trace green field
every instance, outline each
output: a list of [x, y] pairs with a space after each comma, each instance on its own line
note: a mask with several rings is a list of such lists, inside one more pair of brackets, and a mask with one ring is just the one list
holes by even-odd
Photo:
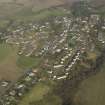
[[36, 67], [41, 63], [41, 59], [37, 57], [29, 57], [23, 56], [19, 56], [17, 60], [17, 63], [18, 67], [23, 68], [21, 69], [33, 68], [31, 67]]
[[32, 105], [62, 105], [61, 99], [57, 96], [55, 95], [50, 95], [45, 98], [39, 101], [35, 102], [36, 103]]
[[22, 100], [19, 105], [30, 105], [31, 102], [39, 101], [39, 100], [43, 99], [43, 96], [48, 93], [49, 89], [49, 87], [43, 84], [39, 84], [37, 85], [27, 94], [26, 95]]
[[50, 91], [51, 93], [51, 86], [49, 86], [43, 83], [38, 83], [30, 92], [26, 94], [20, 102], [19, 105], [61, 105], [61, 100], [58, 98], [60, 97], [58, 97], [53, 94], [49, 95], [46, 97], [46, 96]]
[[102, 71], [96, 75], [91, 77], [86, 80], [83, 81], [79, 87], [78, 91], [75, 96], [74, 101], [74, 105], [105, 105], [105, 66]]

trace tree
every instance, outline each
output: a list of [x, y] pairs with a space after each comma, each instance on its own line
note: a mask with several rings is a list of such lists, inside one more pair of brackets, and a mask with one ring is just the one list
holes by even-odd
[[71, 10], [72, 8], [72, 13], [75, 17], [79, 17], [77, 16], [82, 17], [80, 16], [84, 17], [85, 16], [89, 16], [90, 15], [90, 11], [88, 7], [88, 3], [85, 1], [78, 1], [80, 2], [76, 2], [72, 5]]

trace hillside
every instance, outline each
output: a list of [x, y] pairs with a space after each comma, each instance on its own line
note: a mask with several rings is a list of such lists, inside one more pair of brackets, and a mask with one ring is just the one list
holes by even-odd
[[101, 6], [105, 5], [105, 0], [91, 0], [92, 2], [91, 3], [95, 6]]
[[16, 13], [29, 9], [31, 9], [36, 12], [37, 11], [47, 8], [49, 8], [53, 6], [61, 5], [64, 3], [60, 0], [52, 0], [54, 1], [46, 0], [0, 0], [0, 17], [3, 18], [6, 16], [15, 14]]
[[79, 1], [77, 0], [0, 0], [0, 17], [2, 17], [6, 15], [7, 16], [11, 14], [12, 14], [22, 11], [22, 10], [31, 9], [35, 12], [41, 10], [52, 7], [65, 4], [69, 4], [67, 3], [71, 4], [75, 1]]

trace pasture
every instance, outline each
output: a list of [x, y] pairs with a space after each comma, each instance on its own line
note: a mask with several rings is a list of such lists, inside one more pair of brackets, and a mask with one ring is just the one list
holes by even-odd
[[4, 79], [12, 81], [18, 78], [21, 73], [20, 69], [17, 65], [16, 62], [18, 57], [17, 53], [17, 49], [18, 50], [16, 46], [12, 46], [7, 44], [2, 43], [4, 44], [0, 44], [0, 79]]
[[102, 71], [95, 75], [91, 77], [90, 77], [82, 82], [79, 87], [77, 92], [74, 98], [74, 105], [105, 105], [105, 65], [102, 69]]

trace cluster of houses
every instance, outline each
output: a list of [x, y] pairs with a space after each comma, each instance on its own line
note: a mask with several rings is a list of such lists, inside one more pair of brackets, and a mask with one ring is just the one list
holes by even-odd
[[[76, 64], [79, 59], [80, 61], [80, 59], [82, 55], [85, 51], [85, 49], [82, 49], [77, 51], [74, 53], [75, 54], [71, 56], [71, 53], [70, 56], [68, 54], [62, 58], [60, 59], [64, 61], [62, 62], [64, 63], [65, 60], [66, 62], [68, 58], [68, 63], [66, 64], [61, 64], [60, 63], [56, 65], [53, 66], [54, 70], [48, 71], [49, 75], [53, 75], [51, 77], [52, 80], [59, 80], [66, 79], [70, 73], [70, 72], [72, 69]], [[60, 73], [63, 72], [61, 76], [60, 74], [59, 76], [59, 71]], [[56, 70], [58, 73], [58, 74], [54, 73]], [[64, 69], [64, 71], [61, 70]]]
[[[63, 47], [66, 50], [71, 49], [70, 53], [69, 53], [61, 58], [60, 59], [61, 62], [55, 65], [54, 66], [54, 70], [49, 71], [47, 72], [51, 75], [52, 75], [53, 80], [58, 80], [67, 78], [69, 74], [69, 71], [72, 70], [72, 67], [75, 66], [76, 62], [79, 60], [82, 55], [82, 53], [86, 50], [91, 51], [95, 50], [94, 49], [92, 45], [93, 43], [94, 45], [93, 39], [96, 39], [96, 41], [101, 41], [99, 42], [104, 43], [104, 39], [102, 35], [100, 36], [98, 32], [98, 36], [96, 33], [101, 30], [96, 29], [96, 27], [95, 27], [100, 21], [100, 15], [98, 14], [93, 14], [89, 17], [82, 18], [80, 17], [76, 18], [74, 21], [71, 19], [71, 21], [66, 21], [67, 18], [64, 17], [64, 20], [69, 24], [65, 24], [69, 27], [67, 29], [67, 26], [65, 31], [64, 29], [64, 31], [61, 35], [61, 36], [65, 35], [64, 36], [60, 42], [62, 42], [63, 44], [63, 46], [61, 47], [58, 46], [57, 48], [59, 49], [55, 50], [56, 51], [59, 53], [61, 53]], [[73, 35], [71, 39], [74, 39], [79, 42], [75, 44], [76, 48], [75, 46], [73, 49], [69, 47], [65, 47], [63, 41], [67, 43], [67, 38], [68, 34], [70, 34], [71, 33]], [[75, 57], [71, 60], [73, 61], [70, 61], [69, 65], [66, 66], [66, 68], [64, 68], [66, 64], [65, 65], [65, 61], [68, 59], [71, 59], [74, 53], [75, 55]], [[64, 73], [64, 75], [58, 76], [59, 72], [63, 72], [62, 71], [62, 68], [66, 70], [63, 71]], [[105, 30], [103, 24], [101, 27], [102, 31], [104, 31]], [[55, 70], [58, 71], [59, 68], [59, 70], [58, 74], [54, 74]], [[92, 36], [92, 34], [96, 34], [97, 35], [96, 37]], [[100, 39], [102, 40], [97, 40], [97, 37], [101, 37]], [[78, 50], [80, 51], [75, 54], [75, 52], [76, 50]], [[71, 23], [73, 25], [71, 27]], [[72, 22], [73, 21], [74, 25]], [[92, 48], [93, 50], [91, 50]]]
[[[3, 95], [0, 99], [0, 105], [17, 105], [18, 103], [18, 102], [23, 95], [31, 88], [32, 88], [33, 84], [34, 85], [39, 81], [41, 80], [39, 79], [38, 78], [36, 72], [37, 74], [37, 70], [33, 70], [29, 69], [31, 70], [27, 70], [24, 74], [17, 82], [12, 85], [11, 86], [8, 90], [7, 89], [4, 95], [3, 93]], [[3, 85], [7, 86], [7, 83], [3, 83], [2, 87], [3, 86], [5, 86]]]
[[[72, 69], [81, 58], [81, 57], [84, 52], [84, 51], [94, 49], [92, 45], [94, 44], [94, 40], [92, 39], [95, 39], [103, 44], [105, 43], [104, 35], [105, 29], [105, 23], [101, 23], [103, 24], [98, 28], [96, 27], [100, 22], [100, 15], [98, 14], [93, 14], [89, 17], [77, 17], [77, 18], [65, 16], [60, 18], [58, 17], [51, 21], [54, 23], [52, 27], [51, 25], [53, 24], [49, 21], [47, 21], [42, 24], [35, 23], [29, 23], [28, 27], [24, 26], [21, 26], [11, 32], [12, 31], [8, 29], [9, 35], [5, 37], [7, 43], [19, 45], [19, 49], [20, 48], [18, 53], [19, 55], [23, 54], [26, 56], [32, 56], [30, 55], [34, 54], [37, 56], [45, 56], [48, 54], [52, 55], [50, 56], [55, 56], [56, 54], [64, 56], [59, 57], [59, 61], [54, 61], [53, 67], [51, 66], [50, 70], [47, 71], [48, 75], [50, 75], [48, 79], [56, 80], [60, 80], [65, 79], [69, 76]], [[25, 72], [24, 76], [12, 86], [0, 100], [0, 105], [17, 105], [18, 102], [23, 95], [34, 85], [42, 79], [37, 78], [37, 72], [39, 71], [34, 70], [30, 70], [26, 72]], [[2, 82], [2, 86], [5, 87], [9, 84], [6, 82]], [[56, 28], [57, 28], [57, 33], [55, 32]], [[56, 26], [62, 25], [59, 27]], [[54, 63], [57, 62], [56, 64]]]
[[[76, 44], [78, 43], [88, 45], [87, 43], [90, 43], [89, 40], [87, 40], [89, 37], [91, 30], [95, 30], [93, 31], [96, 32], [99, 30], [95, 28], [95, 24], [96, 25], [99, 23], [100, 19], [100, 15], [96, 14], [94, 14], [89, 17], [81, 18], [82, 17], [73, 18], [72, 16], [70, 17], [65, 16], [63, 17], [53, 19], [52, 22], [56, 25], [54, 26], [50, 26], [53, 24], [49, 21], [42, 23], [30, 23], [26, 26], [19, 26], [17, 29], [13, 30], [9, 30], [8, 28], [8, 36], [4, 37], [6, 38], [6, 42], [12, 44], [16, 44], [20, 46], [20, 50], [18, 54], [20, 55], [23, 54], [27, 56], [29, 56], [35, 53], [35, 55], [42, 55], [46, 52], [54, 53], [59, 52], [62, 50], [58, 49], [58, 46], [65, 47], [64, 45], [67, 45], [68, 32], [71, 36], [71, 39], [68, 39], [72, 42], [70, 43], [75, 43], [76, 40]], [[101, 31], [98, 36], [97, 36], [100, 42], [101, 41], [103, 44], [105, 41], [101, 38], [103, 38], [103, 34]], [[53, 27], [56, 28], [57, 24], [59, 26], [61, 23], [61, 26], [60, 27], [57, 27], [58, 34], [55, 34]], [[101, 27], [102, 30], [105, 30], [105, 28], [104, 23]], [[102, 37], [100, 37], [100, 34], [102, 34]], [[34, 52], [36, 51], [37, 53]], [[91, 35], [90, 37], [92, 37]]]
[[[49, 21], [45, 22], [42, 24], [35, 23], [35, 24], [30, 23], [29, 26], [23, 26], [23, 25], [18, 27], [18, 28], [14, 30], [8, 29], [7, 33], [9, 34], [6, 37], [5, 35], [6, 43], [19, 45], [20, 49], [19, 53], [18, 53], [19, 55], [23, 54], [27, 56], [29, 56], [35, 51], [40, 48], [39, 53], [38, 51], [39, 55], [42, 55], [44, 52], [49, 51], [53, 53], [58, 52], [57, 46], [61, 45], [62, 44], [66, 41], [68, 29], [70, 25], [71, 21], [71, 18], [69, 19], [66, 17], [61, 18], [63, 19], [55, 18], [55, 20], [53, 20], [54, 24], [57, 25], [61, 23], [63, 24], [61, 29], [58, 26], [58, 29], [61, 34], [59, 35], [55, 35], [54, 31], [56, 31], [51, 28], [56, 26], [51, 26], [51, 23]], [[50, 38], [51, 36], [52, 38], [52, 39]], [[38, 55], [37, 53], [36, 55]]]

